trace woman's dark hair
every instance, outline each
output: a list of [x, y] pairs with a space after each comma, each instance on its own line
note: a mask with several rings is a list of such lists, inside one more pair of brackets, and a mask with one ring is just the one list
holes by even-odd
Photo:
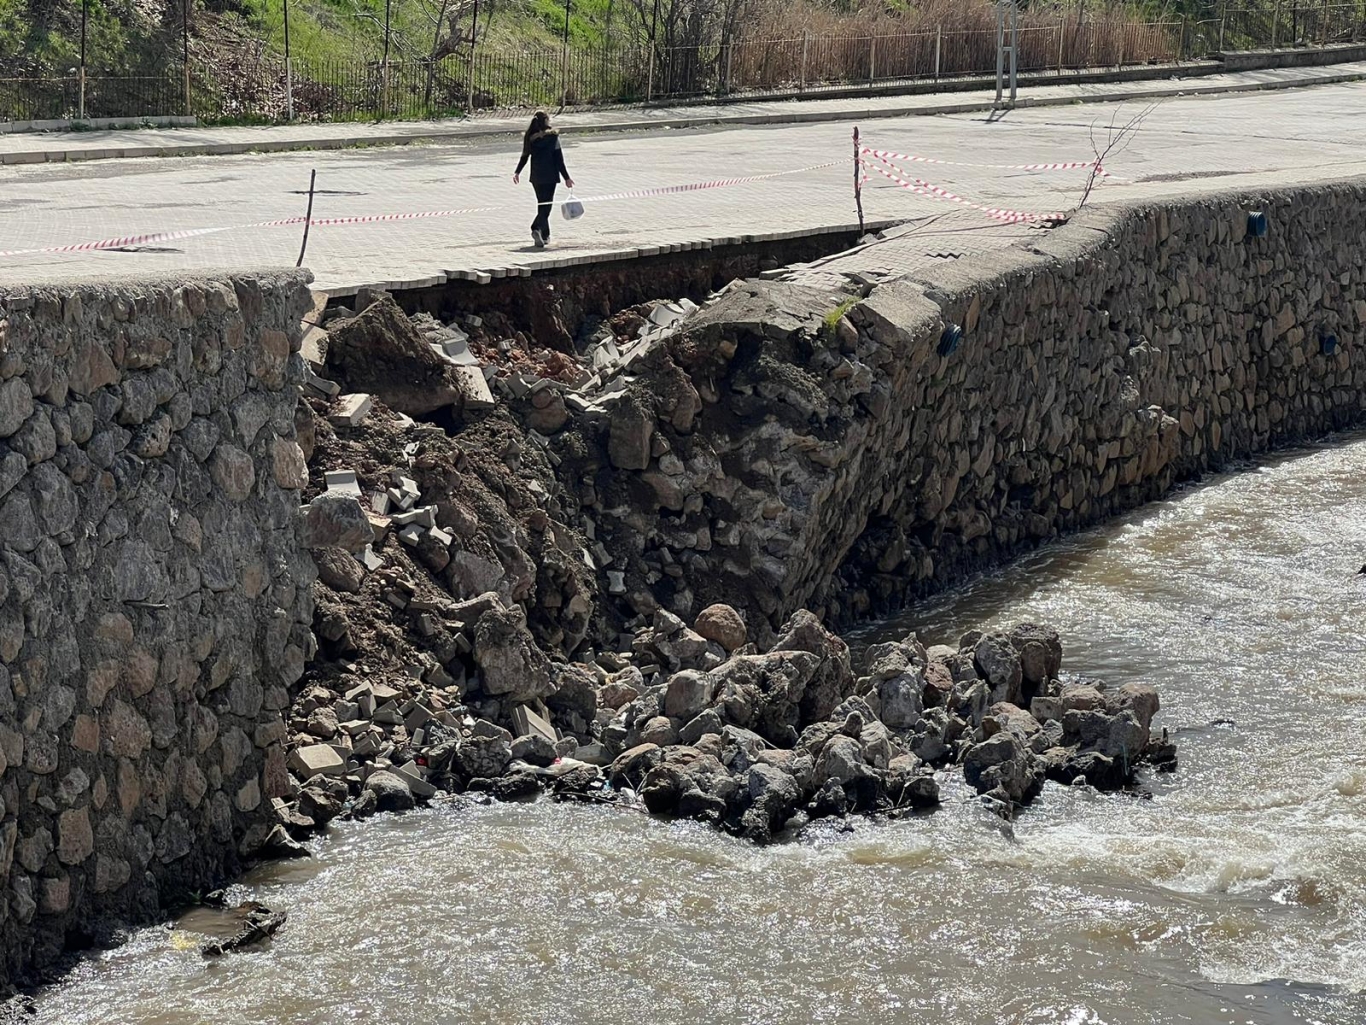
[[524, 143], [529, 145], [534, 135], [544, 132], [549, 129], [551, 123], [549, 114], [546, 111], [540, 110], [533, 115], [531, 122], [524, 139]]

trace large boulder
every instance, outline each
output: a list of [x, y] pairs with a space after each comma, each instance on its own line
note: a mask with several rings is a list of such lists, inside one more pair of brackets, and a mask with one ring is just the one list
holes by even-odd
[[811, 612], [799, 609], [784, 625], [770, 652], [808, 652], [819, 659], [800, 697], [800, 719], [803, 724], [826, 719], [838, 703], [853, 692], [855, 680], [851, 667], [849, 648], [843, 640], [825, 628]]
[[356, 316], [331, 329], [327, 354], [328, 375], [350, 392], [372, 394], [391, 409], [413, 416], [421, 416], [463, 401], [465, 394], [462, 377], [455, 365], [437, 353], [390, 296], [384, 295]]
[[398, 774], [383, 770], [372, 773], [366, 780], [362, 790], [374, 794], [377, 810], [382, 812], [407, 810], [414, 807], [415, 801], [408, 784]]
[[479, 778], [492, 779], [501, 775], [512, 759], [512, 742], [505, 733], [500, 736], [474, 736], [462, 742], [455, 752], [455, 763], [465, 777], [471, 779]]
[[733, 651], [743, 646], [747, 641], [747, 632], [744, 621], [737, 610], [730, 605], [717, 603], [703, 609], [698, 615], [694, 624], [694, 631], [707, 640], [717, 643], [728, 652]]
[[1016, 734], [1008, 730], [1004, 730], [969, 748], [964, 757], [963, 764], [965, 779], [982, 794], [994, 794], [1014, 804], [1027, 804], [1039, 793], [1045, 778], [1044, 768]]
[[861, 741], [841, 733], [831, 738], [824, 744], [816, 761], [813, 780], [816, 787], [821, 787], [829, 780], [834, 780], [843, 785], [853, 782], [866, 772]]
[[334, 492], [323, 492], [302, 509], [302, 528], [300, 532], [300, 542], [303, 547], [312, 549], [337, 548], [350, 552], [359, 551], [374, 540], [374, 529], [361, 506], [354, 497]]
[[1008, 639], [1020, 657], [1023, 683], [1026, 688], [1033, 690], [1050, 680], [1056, 679], [1060, 671], [1062, 658], [1062, 648], [1060, 638], [1056, 631], [1033, 623], [1020, 623], [1011, 629]]
[[1021, 686], [1023, 678], [1020, 656], [1007, 635], [992, 633], [984, 636], [977, 641], [972, 651], [974, 662], [978, 673], [990, 686], [992, 703], [1001, 702], [1020, 703], [1022, 698]]
[[756, 843], [767, 843], [797, 809], [802, 797], [801, 788], [791, 774], [777, 767], [761, 763], [750, 767], [747, 778], [746, 791], [750, 804], [741, 817], [741, 833]]
[[695, 670], [683, 670], [671, 677], [664, 692], [663, 711], [665, 715], [687, 721], [694, 718], [710, 705], [714, 691], [714, 683], [708, 674]]
[[526, 625], [525, 613], [519, 605], [509, 609], [496, 606], [483, 613], [474, 625], [474, 660], [481, 670], [482, 690], [488, 695], [508, 698], [513, 703], [529, 703], [549, 696], [554, 690], [547, 658], [535, 642]]

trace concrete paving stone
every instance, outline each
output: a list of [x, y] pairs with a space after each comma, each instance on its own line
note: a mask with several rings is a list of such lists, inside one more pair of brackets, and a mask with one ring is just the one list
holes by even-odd
[[367, 394], [354, 393], [340, 396], [337, 400], [335, 408], [328, 416], [328, 420], [333, 426], [342, 427], [354, 427], [361, 423], [369, 413], [373, 406], [373, 397]]

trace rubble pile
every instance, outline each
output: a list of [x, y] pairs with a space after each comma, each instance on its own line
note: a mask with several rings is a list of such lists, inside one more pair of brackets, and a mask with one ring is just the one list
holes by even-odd
[[[687, 440], [708, 396], [694, 387], [707, 363], [762, 359], [707, 333], [708, 309], [666, 303], [624, 311], [587, 335], [582, 358], [532, 361], [519, 342], [493, 338], [478, 317], [445, 325], [425, 315], [407, 319], [387, 295], [366, 295], [351, 313], [317, 317], [306, 351], [310, 375], [299, 417], [310, 465], [309, 535], [318, 569], [315, 628], [321, 648], [293, 701], [288, 727], [294, 799], [276, 801], [281, 824], [296, 840], [334, 819], [409, 808], [444, 793], [483, 792], [505, 800], [545, 790], [563, 799], [627, 802], [652, 812], [703, 820], [762, 843], [800, 820], [862, 812], [898, 815], [938, 803], [937, 770], [956, 764], [989, 804], [1006, 815], [1035, 798], [1046, 779], [1111, 788], [1128, 785], [1141, 761], [1174, 764], [1171, 745], [1149, 734], [1159, 701], [1151, 688], [1061, 680], [1061, 643], [1052, 631], [1025, 624], [1006, 634], [968, 634], [956, 648], [926, 648], [914, 637], [870, 648], [857, 668], [847, 645], [809, 611], [797, 611], [777, 626], [750, 607], [716, 601], [690, 612], [719, 582], [701, 578], [700, 496], [676, 488], [686, 454], [691, 474], [707, 456]], [[765, 517], [755, 480], [734, 490], [734, 516]], [[804, 327], [767, 312], [767, 329], [792, 343]], [[774, 398], [757, 394], [731, 405], [741, 414]]]

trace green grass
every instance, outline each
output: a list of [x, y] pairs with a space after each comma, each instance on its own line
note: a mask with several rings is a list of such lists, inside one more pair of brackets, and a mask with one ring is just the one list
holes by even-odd
[[858, 297], [849, 297], [827, 313], [823, 319], [823, 329], [828, 337], [833, 337], [839, 322], [851, 309], [861, 301]]

